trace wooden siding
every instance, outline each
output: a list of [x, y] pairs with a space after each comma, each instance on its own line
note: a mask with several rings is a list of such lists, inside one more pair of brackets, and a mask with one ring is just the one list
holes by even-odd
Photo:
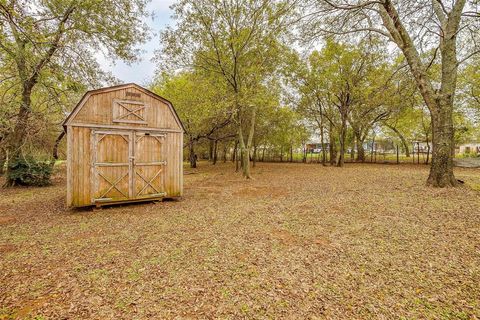
[[167, 162], [165, 176], [165, 187], [167, 194], [167, 196], [171, 197], [182, 196], [183, 186], [183, 155], [182, 157], [183, 148], [182, 144], [183, 133], [168, 133], [165, 140], [165, 144], [164, 148]]
[[88, 93], [66, 121], [67, 139], [67, 205], [75, 207], [89, 206], [100, 203], [109, 203], [131, 201], [141, 201], [147, 198], [178, 197], [183, 195], [183, 128], [170, 104], [163, 99], [134, 85], [126, 85], [119, 87], [101, 89]]
[[91, 129], [80, 127], [70, 127], [67, 130], [67, 135], [69, 135], [69, 151], [67, 156], [68, 176], [67, 181], [69, 185], [67, 201], [69, 206], [82, 206], [91, 205], [91, 159], [92, 155], [91, 151]]
[[[95, 93], [90, 96], [84, 103], [79, 112], [72, 119], [71, 124], [81, 123], [84, 124], [99, 124], [115, 126], [125, 126], [159, 128], [181, 130], [180, 126], [177, 122], [173, 113], [168, 105], [164, 102], [149, 95], [134, 87], [128, 87], [111, 91]], [[145, 118], [145, 123], [137, 123], [134, 121], [135, 117], [129, 117], [130, 122], [120, 122], [114, 121], [114, 114], [113, 110], [114, 102], [123, 100], [140, 102], [145, 104], [145, 110], [142, 110], [142, 114]], [[132, 97], [132, 93], [137, 95]]]
[[[95, 178], [95, 170], [92, 170], [96, 146], [94, 142], [93, 134], [97, 130], [101, 131], [106, 129], [91, 127], [93, 128], [79, 127], [72, 125], [67, 128], [68, 149], [67, 168], [67, 205], [76, 207], [87, 206], [95, 204], [92, 200], [96, 197], [95, 190], [95, 179], [99, 179], [98, 185], [98, 189], [102, 191], [106, 190], [109, 185], [102, 179]], [[167, 197], [177, 197], [182, 196], [183, 190], [183, 149], [182, 147], [183, 133], [169, 132], [163, 132], [160, 130], [156, 133], [165, 135], [161, 158], [166, 162], [161, 179]], [[119, 138], [115, 139], [107, 137], [111, 141], [107, 141], [110, 149], [118, 151], [116, 155], [112, 158], [105, 154], [106, 150], [102, 144], [97, 150], [100, 154], [96, 161], [107, 162], [124, 162], [126, 155], [124, 142]], [[122, 167], [107, 167], [100, 170], [108, 178], [114, 177], [118, 173], [119, 177], [125, 173], [126, 168]], [[128, 179], [123, 179], [118, 185], [121, 191], [126, 192]], [[114, 132], [129, 134], [136, 132], [143, 132], [140, 130], [115, 130]], [[110, 197], [115, 197], [118, 192], [119, 200], [125, 200], [119, 192], [112, 190], [109, 194]], [[145, 161], [145, 156], [151, 160], [156, 159], [151, 155], [139, 155], [138, 161]], [[135, 185], [141, 184], [139, 177], [135, 177]]]

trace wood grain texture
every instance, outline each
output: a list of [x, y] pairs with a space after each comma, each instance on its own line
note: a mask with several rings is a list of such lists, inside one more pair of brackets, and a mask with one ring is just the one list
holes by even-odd
[[183, 129], [176, 116], [175, 112], [168, 103], [133, 86], [134, 87], [124, 87], [87, 94], [72, 115], [66, 122], [67, 138], [67, 205], [71, 207], [88, 206], [107, 202], [144, 200], [149, 197], [157, 199], [162, 196], [171, 197], [181, 196], [183, 192]]
[[[70, 122], [70, 124], [80, 123], [87, 124], [96, 124], [113, 125], [121, 123], [140, 128], [145, 127], [168, 129], [181, 129], [180, 125], [176, 120], [175, 116], [168, 104], [144, 93], [135, 87], [100, 93], [92, 94], [83, 104], [81, 108], [75, 116]], [[135, 120], [141, 120], [130, 114], [122, 123], [118, 118], [126, 114], [126, 110], [119, 107], [118, 101], [130, 101], [123, 104], [133, 109], [134, 103], [145, 105], [145, 109], [141, 110], [137, 112], [143, 120], [138, 122]], [[127, 93], [136, 93], [140, 95], [139, 97], [127, 97]]]

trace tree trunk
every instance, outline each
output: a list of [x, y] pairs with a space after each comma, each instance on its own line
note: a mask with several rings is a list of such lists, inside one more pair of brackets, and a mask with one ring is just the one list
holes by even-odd
[[208, 161], [213, 161], [213, 154], [214, 144], [214, 140], [209, 140], [208, 158]]
[[374, 152], [376, 152], [375, 143], [375, 133], [373, 136], [371, 150], [371, 158], [370, 156], [371, 160], [370, 158], [371, 161], [369, 162], [373, 163], [373, 160]]
[[[17, 115], [15, 126], [13, 132], [9, 136], [7, 142], [7, 151], [9, 155], [8, 163], [11, 163], [18, 159], [21, 155], [21, 149], [25, 141], [26, 136], [28, 128], [28, 122], [31, 112], [31, 95], [33, 87], [35, 83], [26, 82], [23, 86], [22, 93], [22, 102], [19, 111]], [[9, 170], [9, 164], [7, 164], [7, 178], [5, 186], [12, 186], [16, 183], [9, 178], [8, 172]]]
[[57, 159], [58, 161], [58, 148], [61, 141], [65, 135], [65, 131], [63, 129], [62, 131], [56, 139], [52, 152], [53, 164]]
[[322, 165], [325, 166], [326, 164], [326, 154], [325, 141], [323, 125], [323, 121], [320, 130], [321, 145], [322, 151]]
[[7, 161], [7, 153], [5, 149], [0, 147], [0, 175], [3, 175], [5, 169], [5, 165]]
[[234, 148], [233, 150], [232, 157], [231, 161], [232, 159], [232, 162], [235, 162], [236, 161], [238, 146], [238, 140], [235, 140]]
[[238, 151], [239, 153], [238, 147], [235, 151], [235, 172], [238, 172], [239, 170], [239, 158]]
[[364, 140], [361, 140], [357, 138], [357, 156], [356, 161], [359, 162], [365, 162], [365, 150], [363, 144], [364, 144]]
[[215, 165], [216, 165], [218, 157], [217, 152], [218, 140], [214, 140], [213, 149], [212, 164]]
[[252, 146], [255, 129], [256, 111], [256, 107], [253, 107], [250, 122], [250, 129], [248, 135], [247, 142], [245, 145], [244, 135], [243, 137], [242, 121], [239, 122], [239, 130], [238, 128], [239, 142], [241, 151], [242, 173], [243, 177], [247, 179], [251, 179], [250, 164], [250, 153]]
[[401, 133], [399, 130], [394, 127], [387, 124], [385, 125], [390, 129], [395, 132], [401, 141], [404, 149], [405, 151], [406, 157], [410, 157], [410, 152], [408, 144], [405, 138]]
[[227, 152], [229, 143], [225, 142], [224, 144], [223, 155], [223, 163], [226, 163], [227, 159]]
[[333, 130], [334, 129], [330, 127], [329, 132], [329, 143], [330, 163], [331, 165], [335, 165], [337, 156], [337, 149], [336, 142]]
[[254, 168], [256, 165], [257, 151], [257, 147], [258, 146], [254, 145], [253, 152], [253, 157], [252, 155], [253, 163], [254, 164], [252, 164]]
[[197, 168], [197, 157], [194, 150], [194, 142], [196, 142], [192, 139], [190, 139], [189, 142], [189, 157], [190, 167], [193, 168]]
[[342, 121], [341, 130], [339, 138], [340, 147], [339, 154], [339, 158], [337, 163], [337, 167], [343, 167], [344, 165], [345, 150], [346, 130], [346, 121], [345, 117]]
[[427, 165], [429, 164], [430, 154], [431, 146], [430, 148], [430, 144], [427, 140], [427, 153], [426, 160], [425, 164]]
[[456, 186], [458, 183], [453, 173], [454, 140], [453, 118], [452, 118], [453, 106], [449, 104], [453, 102], [453, 96], [447, 101], [440, 102], [439, 112], [432, 112], [432, 151], [432, 158], [429, 177], [428, 176], [427, 184], [435, 187], [447, 187]]
[[307, 145], [305, 144], [303, 144], [302, 158], [302, 162], [305, 163], [307, 163]]
[[381, 3], [380, 15], [385, 26], [398, 46], [402, 51], [409, 65], [420, 92], [430, 112], [432, 120], [432, 146], [433, 150], [432, 159], [427, 185], [435, 187], [452, 187], [458, 184], [453, 172], [454, 141], [453, 118], [453, 104], [456, 88], [458, 67], [457, 52], [457, 38], [463, 11], [467, 0], [458, 0], [452, 3], [451, 11], [445, 14], [437, 1], [432, 1], [434, 8], [433, 12], [438, 18], [442, 30], [439, 45], [441, 56], [441, 84], [439, 89], [435, 89], [427, 73], [424, 65], [412, 39], [404, 26], [392, 1], [385, 1]]

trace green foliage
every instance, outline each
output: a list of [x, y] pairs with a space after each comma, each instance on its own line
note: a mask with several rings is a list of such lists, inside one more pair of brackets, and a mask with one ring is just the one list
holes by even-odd
[[37, 154], [40, 148], [45, 153], [49, 153], [55, 139], [61, 129], [59, 125], [69, 110], [73, 107], [85, 90], [114, 80], [109, 74], [103, 71], [97, 60], [97, 51], [109, 58], [135, 62], [141, 49], [136, 46], [147, 39], [149, 31], [144, 18], [148, 16], [146, 9], [147, 0], [128, 0], [106, 1], [91, 0], [73, 1], [50, 0], [40, 1], [15, 0], [7, 1], [0, 0], [0, 106], [0, 148], [10, 149], [11, 159], [16, 158], [16, 153], [21, 150], [24, 154]]
[[289, 13], [292, 7], [288, 1], [276, 0], [221, 1], [217, 0], [180, 0], [172, 6], [177, 22], [174, 28], [169, 28], [162, 33], [162, 49], [157, 57], [161, 63], [160, 67], [165, 70], [173, 70], [188, 67], [195, 73], [201, 71], [218, 80], [224, 89], [223, 94], [230, 101], [232, 118], [241, 152], [243, 175], [249, 179], [249, 155], [254, 143], [256, 122], [261, 116], [262, 110], [269, 102], [271, 96], [266, 94], [278, 71], [285, 45], [284, 37], [288, 33], [286, 20], [290, 17]]
[[45, 186], [50, 184], [50, 180], [52, 173], [53, 169], [53, 165], [49, 162], [45, 161], [39, 161], [31, 157], [22, 157], [12, 161], [8, 164], [7, 177], [14, 185], [33, 186]]
[[185, 127], [187, 136], [192, 139], [197, 140], [217, 134], [219, 129], [223, 129], [222, 125], [227, 125], [232, 113], [232, 103], [226, 93], [226, 89], [224, 83], [219, 81], [218, 77], [213, 77], [205, 72], [198, 71], [194, 72], [185, 72], [171, 76], [165, 73], [155, 80], [154, 84], [151, 87], [153, 91], [164, 97], [172, 102]]
[[257, 142], [269, 147], [271, 149], [285, 152], [293, 148], [297, 148], [306, 142], [309, 138], [310, 134], [302, 120], [301, 116], [299, 113], [288, 107], [276, 106], [269, 111], [269, 115], [261, 120], [258, 124], [260, 128], [257, 127], [259, 134]]

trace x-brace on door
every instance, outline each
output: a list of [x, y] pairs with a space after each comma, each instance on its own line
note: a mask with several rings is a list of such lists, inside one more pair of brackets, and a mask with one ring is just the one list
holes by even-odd
[[134, 132], [134, 148], [133, 171], [134, 178], [133, 193], [136, 198], [155, 197], [166, 196], [164, 185], [164, 178], [166, 162], [164, 159], [164, 148], [165, 134], [159, 134], [140, 132]]
[[92, 146], [93, 150], [92, 169], [93, 184], [92, 203], [117, 201], [165, 196], [164, 177], [166, 162], [164, 158], [164, 134], [132, 131], [106, 131], [95, 130], [92, 135]]

